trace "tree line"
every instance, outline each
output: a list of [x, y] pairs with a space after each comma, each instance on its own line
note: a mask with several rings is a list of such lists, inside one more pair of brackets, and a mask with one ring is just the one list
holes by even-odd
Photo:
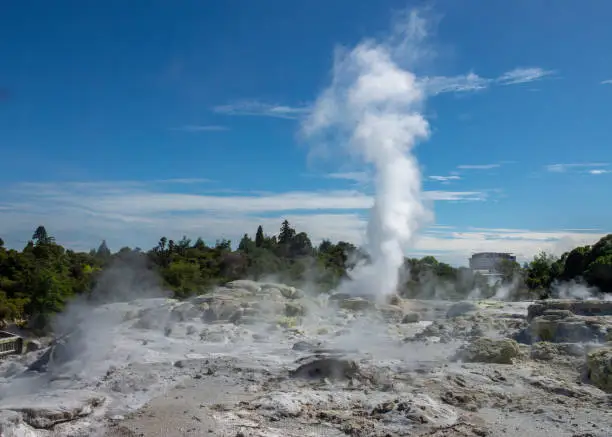
[[[135, 266], [151, 273], [157, 282], [151, 285], [170, 291], [177, 299], [205, 293], [215, 286], [232, 280], [247, 278], [258, 280], [269, 278], [298, 286], [313, 285], [322, 292], [332, 290], [343, 280], [350, 280], [350, 271], [359, 262], [370, 262], [367, 253], [349, 242], [340, 241], [336, 243], [326, 240], [315, 246], [306, 232], [298, 232], [285, 219], [277, 234], [267, 235], [259, 225], [253, 237], [245, 233], [234, 250], [230, 240], [222, 239], [209, 246], [201, 237], [193, 241], [185, 236], [176, 241], [162, 236], [155, 247], [145, 251], [139, 248], [124, 247], [113, 253], [105, 241], [89, 252], [77, 252], [59, 245], [42, 225], [37, 228], [23, 250], [6, 249], [0, 237], [0, 321], [24, 321], [36, 316], [44, 324], [49, 316], [61, 310], [75, 296], [90, 297], [104, 279], [104, 273], [117, 266]], [[464, 298], [475, 293], [481, 297], [492, 297], [500, 287], [512, 287], [515, 294], [522, 297], [546, 298], [557, 281], [582, 281], [605, 292], [612, 292], [612, 233], [591, 246], [579, 247], [558, 257], [545, 253], [538, 254], [532, 261], [521, 266], [515, 262], [504, 262], [499, 265], [501, 282], [494, 284], [485, 277], [466, 268], [457, 268], [429, 256], [420, 259], [406, 258], [398, 291], [401, 296], [421, 298]]]

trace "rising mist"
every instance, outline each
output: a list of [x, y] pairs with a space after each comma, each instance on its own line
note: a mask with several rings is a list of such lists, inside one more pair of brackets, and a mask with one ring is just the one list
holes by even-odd
[[407, 68], [419, 57], [418, 45], [425, 36], [424, 20], [413, 10], [404, 24], [396, 26], [393, 36], [385, 41], [365, 40], [350, 50], [338, 49], [334, 62], [331, 85], [317, 99], [313, 112], [302, 126], [306, 136], [312, 139], [331, 138], [338, 141], [332, 146], [339, 148], [348, 156], [356, 159], [364, 166], [373, 167], [374, 173], [375, 201], [369, 217], [367, 232], [367, 248], [373, 262], [359, 265], [351, 272], [353, 281], [344, 283], [343, 287], [352, 293], [373, 295], [381, 298], [395, 293], [404, 259], [404, 250], [424, 223], [432, 219], [432, 213], [424, 206], [419, 165], [412, 151], [418, 141], [429, 137], [429, 126], [421, 111], [426, 95], [415, 74]]

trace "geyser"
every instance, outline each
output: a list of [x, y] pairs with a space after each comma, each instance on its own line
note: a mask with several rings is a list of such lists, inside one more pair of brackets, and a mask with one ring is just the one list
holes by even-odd
[[317, 99], [313, 111], [303, 125], [305, 136], [331, 139], [346, 147], [345, 151], [364, 165], [374, 169], [375, 202], [370, 214], [367, 231], [367, 247], [372, 259], [372, 264], [358, 266], [351, 274], [353, 281], [345, 283], [346, 292], [374, 295], [381, 298], [396, 292], [400, 271], [404, 258], [404, 250], [424, 221], [430, 218], [430, 213], [423, 203], [421, 187], [421, 176], [417, 160], [412, 152], [417, 141], [428, 138], [429, 126], [421, 112], [425, 93], [415, 74], [401, 66], [408, 60], [414, 60], [416, 54], [410, 50], [424, 36], [423, 21], [416, 12], [412, 12], [405, 26], [396, 26], [396, 33], [387, 42], [365, 41], [350, 50], [339, 50], [335, 58], [331, 85]]

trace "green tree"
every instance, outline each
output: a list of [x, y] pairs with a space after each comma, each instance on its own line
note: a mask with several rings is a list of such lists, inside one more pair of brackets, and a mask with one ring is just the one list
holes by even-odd
[[25, 284], [29, 292], [29, 301], [25, 309], [29, 314], [36, 315], [38, 319], [37, 328], [43, 329], [48, 324], [49, 316], [63, 309], [66, 300], [72, 295], [72, 291], [66, 277], [63, 278], [48, 269], [39, 269], [37, 268], [27, 276]]
[[295, 235], [291, 240], [289, 244], [289, 256], [293, 258], [302, 257], [312, 256], [313, 252], [313, 247], [310, 239], [305, 232], [300, 232]]
[[289, 246], [296, 234], [296, 231], [289, 224], [288, 220], [284, 220], [281, 225], [280, 232], [278, 238], [278, 244], [284, 246]]
[[607, 255], [603, 255], [594, 260], [588, 267], [584, 273], [585, 278], [590, 285], [598, 287], [600, 291], [608, 293], [612, 292], [612, 254]]
[[255, 241], [255, 246], [259, 248], [263, 247], [265, 242], [265, 238], [262, 226], [260, 225], [259, 225], [256, 232]]
[[248, 234], [245, 233], [239, 243], [238, 247], [238, 251], [244, 252], [245, 253], [249, 253], [251, 252], [257, 247], [255, 242], [250, 238]]
[[541, 251], [528, 265], [526, 272], [526, 277], [525, 281], [528, 288], [537, 292], [542, 296], [548, 296], [550, 293], [550, 288], [553, 282], [560, 277], [560, 269], [555, 256]]
[[219, 251], [231, 251], [231, 240], [230, 240], [223, 238], [224, 239], [217, 240], [215, 245], [215, 249]]
[[181, 240], [177, 243], [177, 249], [178, 253], [184, 256], [186, 252], [191, 246], [191, 241], [187, 236], [183, 236]]
[[111, 252], [107, 245], [106, 240], [102, 240], [102, 241], [97, 250], [95, 256], [103, 260], [109, 260], [111, 256]]
[[563, 267], [562, 276], [563, 280], [570, 280], [575, 279], [583, 275], [588, 265], [589, 257], [591, 250], [590, 246], [581, 246], [572, 250], [566, 255]]
[[40, 225], [36, 229], [32, 237], [36, 245], [40, 245], [49, 244], [55, 242], [54, 237], [49, 236], [44, 226]]
[[194, 244], [193, 248], [199, 250], [205, 250], [207, 247], [205, 243], [201, 237], [198, 237], [195, 243]]
[[522, 274], [522, 270], [520, 264], [515, 261], [507, 259], [502, 259], [497, 265], [497, 270], [501, 277], [502, 283], [507, 284], [513, 282], [514, 280], [519, 279]]

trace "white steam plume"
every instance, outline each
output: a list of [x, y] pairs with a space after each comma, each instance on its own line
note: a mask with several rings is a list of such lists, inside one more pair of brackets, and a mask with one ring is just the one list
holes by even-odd
[[413, 238], [423, 222], [431, 218], [431, 212], [424, 206], [421, 189], [421, 175], [417, 161], [412, 152], [417, 141], [429, 137], [429, 125], [420, 111], [425, 98], [424, 92], [415, 75], [405, 67], [412, 65], [419, 53], [420, 42], [426, 36], [424, 22], [417, 12], [411, 12], [405, 26], [395, 26], [395, 33], [386, 42], [364, 41], [351, 50], [339, 50], [335, 57], [332, 82], [316, 101], [313, 111], [302, 127], [307, 137], [315, 136], [330, 139], [338, 145], [346, 145], [349, 156], [358, 158], [365, 166], [374, 166], [376, 195], [367, 230], [367, 242], [372, 264], [355, 269], [351, 286], [360, 288], [357, 292], [381, 297], [396, 292], [400, 270], [404, 259], [404, 248]]

